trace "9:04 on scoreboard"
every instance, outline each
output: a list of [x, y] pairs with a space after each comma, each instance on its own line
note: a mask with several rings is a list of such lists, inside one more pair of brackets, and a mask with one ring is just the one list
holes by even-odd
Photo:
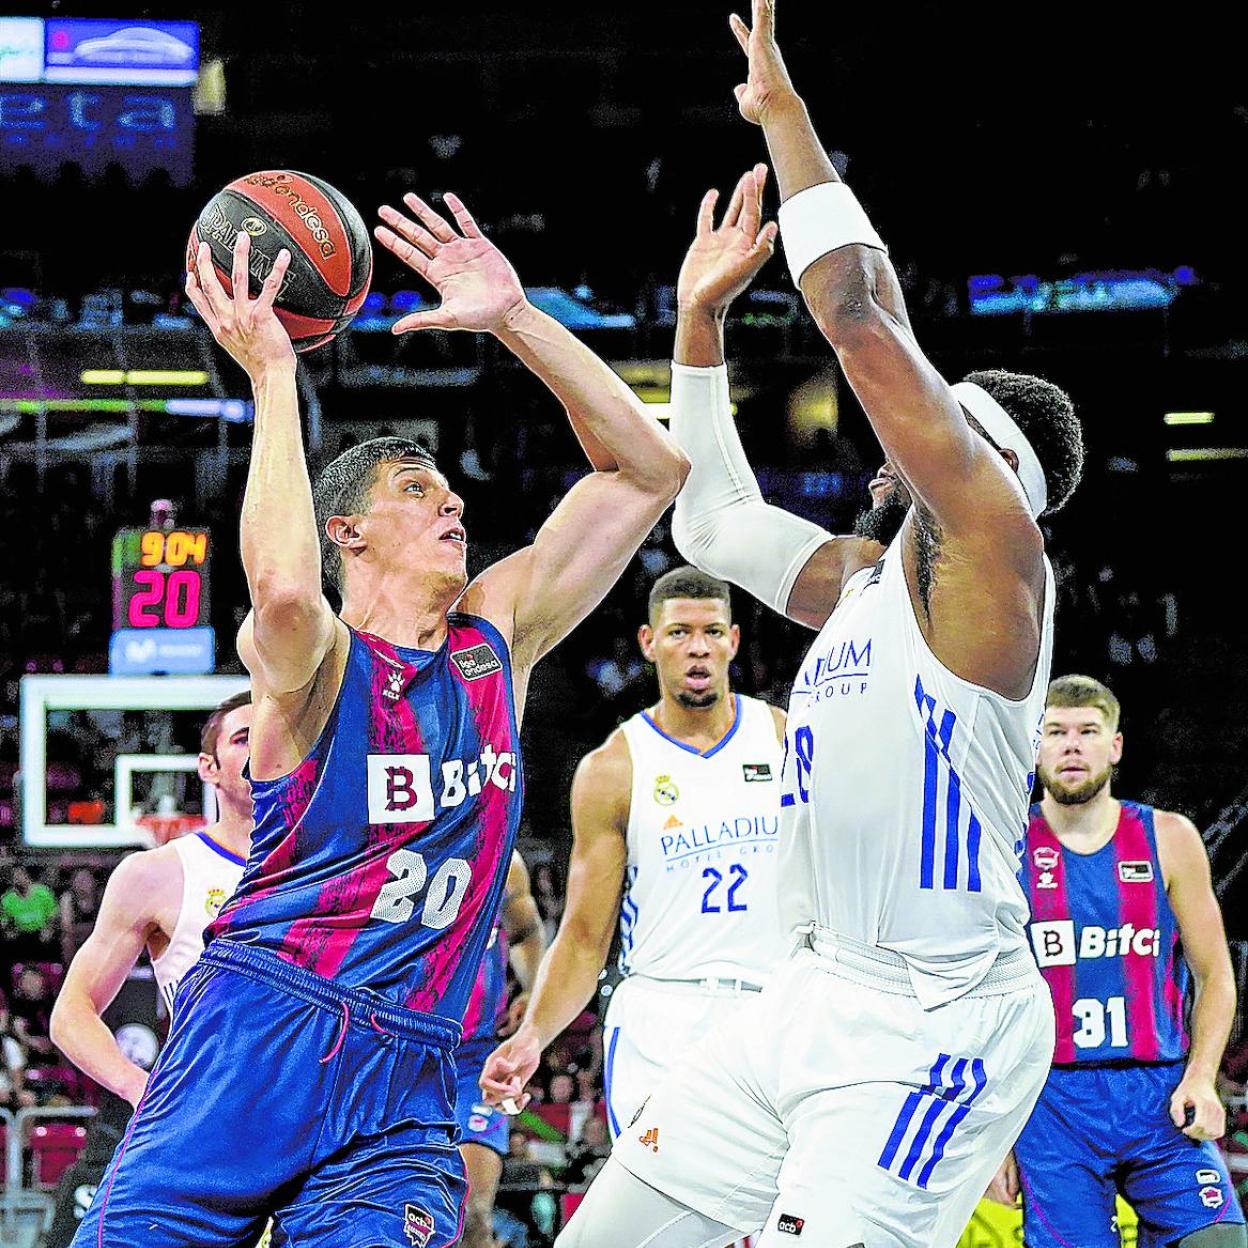
[[115, 534], [112, 550], [113, 592], [113, 630], [158, 628], [187, 629], [207, 626], [210, 616], [209, 577], [212, 549], [210, 530], [204, 529], [122, 529]]

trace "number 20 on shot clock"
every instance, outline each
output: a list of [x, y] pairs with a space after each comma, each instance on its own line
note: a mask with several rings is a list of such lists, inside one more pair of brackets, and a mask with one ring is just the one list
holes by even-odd
[[110, 649], [110, 671], [117, 675], [200, 674], [213, 671], [215, 656], [213, 632], [210, 626], [209, 574], [213, 546], [210, 530], [203, 528], [148, 529], [131, 528], [117, 531], [112, 545], [113, 631]]

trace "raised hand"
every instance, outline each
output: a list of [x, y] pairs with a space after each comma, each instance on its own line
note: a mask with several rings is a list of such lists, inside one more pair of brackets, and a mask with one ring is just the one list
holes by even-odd
[[187, 273], [185, 291], [218, 342], [255, 381], [268, 367], [294, 365], [296, 357], [288, 333], [277, 318], [273, 306], [291, 259], [289, 251], [281, 249], [257, 299], [250, 299], [248, 265], [251, 239], [247, 232], [240, 230], [234, 243], [230, 294], [226, 292], [214, 268], [208, 243], [200, 242], [193, 267]]
[[395, 324], [392, 331], [397, 334], [426, 329], [498, 332], [504, 327], [508, 314], [526, 302], [522, 285], [508, 260], [482, 233], [474, 219], [457, 196], [449, 192], [443, 197], [462, 233], [456, 233], [449, 223], [415, 194], [404, 195], [404, 202], [416, 218], [415, 222], [387, 205], [378, 211], [386, 225], [375, 228], [376, 239], [397, 258], [422, 276], [437, 292], [442, 301], [438, 308], [408, 315]]
[[773, 221], [761, 226], [763, 188], [767, 177], [767, 166], [760, 163], [741, 177], [719, 227], [714, 227], [714, 210], [720, 193], [712, 189], [704, 196], [699, 209], [696, 235], [682, 265], [677, 284], [677, 298], [679, 307], [722, 313], [736, 296], [742, 292], [774, 252], [777, 228]]
[[779, 102], [793, 100], [797, 98], [775, 38], [775, 0], [752, 0], [752, 28], [734, 13], [730, 17], [730, 26], [749, 62], [747, 82], [735, 87], [734, 91], [742, 117], [754, 124], [763, 124], [767, 111]]

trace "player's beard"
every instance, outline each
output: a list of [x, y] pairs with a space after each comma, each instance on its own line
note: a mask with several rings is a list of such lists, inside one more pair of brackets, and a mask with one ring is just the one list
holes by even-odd
[[1038, 776], [1045, 790], [1058, 804], [1070, 806], [1086, 804], [1098, 795], [1110, 782], [1113, 769], [1112, 765], [1073, 788], [1063, 787], [1055, 776], [1038, 767]]
[[855, 536], [875, 541], [888, 547], [897, 536], [910, 509], [911, 502], [904, 490], [895, 485], [881, 502], [861, 511], [855, 519], [853, 530]]
[[699, 692], [694, 692], [683, 690], [678, 690], [675, 695], [677, 701], [686, 709], [705, 709], [716, 704], [720, 699], [720, 691], [713, 687]]

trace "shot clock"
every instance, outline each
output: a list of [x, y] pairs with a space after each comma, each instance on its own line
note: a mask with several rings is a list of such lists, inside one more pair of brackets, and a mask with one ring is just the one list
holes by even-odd
[[130, 528], [117, 531], [112, 545], [113, 633], [110, 648], [110, 671], [114, 674], [202, 674], [214, 670], [214, 642], [210, 619], [210, 571], [213, 549], [211, 531], [205, 528]]

